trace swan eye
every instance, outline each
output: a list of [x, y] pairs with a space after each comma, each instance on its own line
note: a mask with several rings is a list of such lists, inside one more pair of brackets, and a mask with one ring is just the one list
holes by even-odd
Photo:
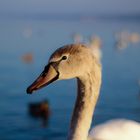
[[66, 60], [67, 58], [67, 56], [62, 56], [62, 60]]

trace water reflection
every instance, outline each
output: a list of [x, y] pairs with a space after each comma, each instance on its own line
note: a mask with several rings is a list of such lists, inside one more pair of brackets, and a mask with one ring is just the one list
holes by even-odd
[[[31, 83], [45, 65], [46, 65], [48, 58], [53, 51], [62, 45], [74, 42], [83, 42], [98, 46], [102, 46], [103, 57], [102, 61], [103, 67], [103, 82], [99, 101], [95, 111], [94, 121], [94, 125], [113, 118], [126, 118], [138, 121], [140, 121], [140, 114], [139, 110], [140, 106], [140, 102], [138, 99], [138, 87], [136, 82], [140, 75], [140, 59], [139, 35], [140, 33], [139, 22], [117, 22], [119, 23], [106, 21], [102, 22], [71, 22], [49, 21], [45, 20], [39, 21], [30, 21], [1, 21], [0, 24], [0, 66], [0, 76], [1, 82], [0, 87], [1, 95], [0, 110], [1, 108], [0, 117], [0, 136], [4, 139], [15, 139], [13, 140], [22, 139], [35, 139], [62, 140], [66, 139], [75, 96], [75, 90], [74, 81], [61, 82], [55, 83], [47, 88], [39, 91], [40, 93], [33, 96], [27, 96], [25, 92], [26, 87]], [[28, 103], [37, 103], [47, 98], [48, 98], [53, 112], [49, 118], [49, 125], [45, 128], [41, 128], [38, 123], [44, 124], [43, 119], [39, 117], [38, 119], [31, 116], [29, 120], [29, 114], [27, 114], [28, 108]], [[126, 41], [126, 44], [121, 41], [124, 47], [130, 44], [134, 46], [124, 50], [123, 53], [119, 53], [113, 48], [115, 43], [114, 39], [118, 42], [120, 37], [116, 38], [112, 35], [118, 31], [123, 32], [126, 28], [126, 36], [131, 36], [130, 41]], [[71, 41], [71, 35], [75, 33], [79, 35], [78, 39]], [[34, 63], [28, 67], [24, 64], [30, 64]], [[123, 40], [127, 40], [124, 36]], [[46, 94], [51, 92], [54, 94]], [[132, 35], [131, 33], [137, 33]]]

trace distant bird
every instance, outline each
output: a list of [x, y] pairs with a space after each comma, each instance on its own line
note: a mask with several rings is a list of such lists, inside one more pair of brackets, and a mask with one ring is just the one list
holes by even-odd
[[[92, 47], [86, 47], [85, 45], [81, 44], [74, 44], [70, 45], [67, 45], [63, 47], [56, 50], [51, 56], [49, 60], [49, 63], [45, 68], [41, 74], [34, 83], [27, 88], [27, 93], [31, 93], [30, 94], [34, 91], [39, 89], [55, 81], [64, 79], [77, 78], [78, 91], [75, 105], [72, 117], [68, 140], [87, 140], [88, 138], [88, 132], [90, 128], [91, 123], [93, 114], [95, 107], [99, 94], [101, 83], [101, 69], [100, 58], [97, 53]], [[138, 127], [130, 127], [131, 131], [137, 133], [130, 133], [135, 135], [130, 135], [129, 131], [126, 132], [126, 135], [130, 137], [131, 139], [140, 140], [140, 126], [137, 122]], [[110, 137], [113, 139], [104, 139], [106, 140], [117, 140], [114, 138], [118, 135], [122, 135], [116, 131], [114, 136], [115, 137]], [[95, 140], [99, 140], [100, 136], [96, 138], [96, 132], [95, 134]], [[92, 129], [89, 138], [90, 140], [94, 138], [91, 138], [92, 134]], [[114, 127], [113, 127], [111, 132], [109, 129], [109, 133], [112, 134]], [[116, 120], [113, 126], [117, 126]], [[125, 140], [127, 139], [119, 138], [118, 140]], [[100, 140], [104, 140], [102, 136]], [[119, 131], [119, 132], [124, 133], [123, 131]], [[129, 125], [129, 121], [125, 121], [128, 122]], [[113, 125], [113, 120], [112, 123]]]
[[31, 53], [27, 53], [23, 55], [22, 58], [23, 62], [28, 63], [32, 63], [33, 61], [33, 54]]
[[81, 43], [83, 40], [83, 36], [81, 34], [77, 33], [76, 33], [72, 35], [72, 37], [74, 41], [74, 43]]
[[138, 33], [134, 33], [136, 32], [132, 33], [131, 33], [129, 37], [129, 41], [132, 43], [139, 43], [140, 41], [140, 34]]
[[23, 30], [22, 34], [24, 38], [29, 39], [32, 37], [33, 33], [32, 27], [27, 27]]
[[41, 118], [43, 121], [45, 126], [47, 122], [50, 114], [49, 104], [47, 100], [39, 102], [35, 102], [29, 103], [28, 108], [29, 115], [34, 118]]
[[101, 41], [100, 37], [96, 36], [91, 36], [89, 43], [87, 45], [91, 48], [94, 53], [94, 55], [96, 58], [96, 59], [100, 60], [102, 56], [101, 49], [102, 45], [102, 41]]
[[140, 42], [140, 34], [139, 33], [135, 33], [134, 31], [134, 33], [130, 33], [126, 31], [121, 31], [123, 32], [118, 33], [115, 35], [116, 39], [116, 45], [118, 49], [126, 49], [124, 48], [128, 47], [129, 43], [131, 43], [135, 44]]
[[126, 31], [122, 31], [122, 32], [115, 34], [116, 40], [116, 45], [117, 49], [121, 50], [127, 48], [128, 47], [129, 39], [129, 33]]

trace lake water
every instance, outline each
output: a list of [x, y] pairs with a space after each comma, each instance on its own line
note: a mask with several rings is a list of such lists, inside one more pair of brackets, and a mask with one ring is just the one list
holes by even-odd
[[[26, 95], [26, 89], [41, 72], [46, 64], [50, 55], [55, 49], [64, 45], [65, 44], [73, 43], [72, 36], [76, 33], [81, 34], [84, 38], [85, 43], [92, 35], [96, 35], [100, 37], [102, 41], [102, 48], [103, 56], [102, 60], [103, 70], [103, 81], [99, 100], [94, 115], [92, 126], [114, 118], [127, 118], [140, 122], [140, 87], [138, 83], [140, 79], [140, 43], [131, 43], [126, 49], [119, 51], [115, 48], [116, 42], [115, 37], [115, 33], [123, 31], [127, 31], [131, 33], [135, 32], [140, 34], [140, 21], [136, 21], [127, 20], [129, 21], [109, 20], [83, 20], [79, 21], [51, 20], [23, 20], [25, 19], [15, 20], [0, 20], [0, 95], [0, 139], [5, 140], [65, 140], [68, 132], [70, 118], [76, 95], [76, 81], [74, 80], [61, 81], [54, 83], [32, 95]], [[47, 127], [43, 127], [40, 119], [33, 119], [28, 114], [28, 103], [41, 101], [46, 99], [49, 100], [51, 111], [49, 122]], [[30, 64], [24, 62], [22, 58], [27, 53], [33, 54], [33, 62]]]

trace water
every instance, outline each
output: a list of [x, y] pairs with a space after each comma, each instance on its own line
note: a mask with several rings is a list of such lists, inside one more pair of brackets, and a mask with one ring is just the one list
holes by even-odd
[[[102, 45], [103, 57], [102, 61], [103, 67], [103, 81], [99, 101], [96, 108], [92, 126], [103, 122], [106, 120], [114, 118], [126, 118], [135, 120], [140, 122], [140, 105], [139, 92], [140, 88], [137, 81], [140, 79], [140, 43], [134, 44], [130, 44], [129, 47], [121, 51], [117, 51], [115, 47], [115, 39], [114, 34], [123, 30], [140, 33], [140, 25], [138, 21], [120, 21], [116, 20], [112, 21], [103, 20], [99, 21], [74, 21], [52, 20], [20, 20], [1, 20], [0, 23], [0, 93], [0, 139], [5, 140], [16, 140], [20, 139], [33, 140], [64, 140], [66, 139], [70, 118], [76, 95], [76, 81], [74, 80], [61, 81], [54, 83], [46, 88], [45, 88], [30, 96], [26, 94], [26, 87], [32, 83], [45, 66], [50, 55], [55, 49], [62, 46], [62, 45], [72, 43], [73, 41], [72, 37], [74, 33], [81, 33], [84, 37], [84, 43], [92, 35], [98, 35], [102, 40]], [[51, 114], [48, 126], [44, 128], [40, 120], [30, 118], [27, 111], [29, 102], [41, 101], [48, 98], [50, 104]], [[33, 61], [30, 65], [22, 61], [22, 56], [27, 53], [32, 53], [33, 57]]]

